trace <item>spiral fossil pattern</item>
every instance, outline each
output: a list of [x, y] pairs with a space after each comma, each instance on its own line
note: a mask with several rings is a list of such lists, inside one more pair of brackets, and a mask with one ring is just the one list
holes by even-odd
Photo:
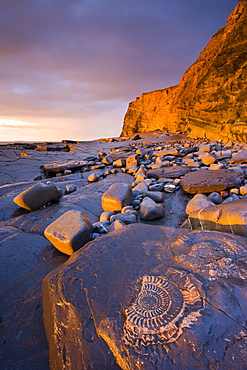
[[146, 328], [148, 328], [150, 332], [156, 333], [156, 331], [165, 326], [176, 317], [183, 308], [183, 297], [180, 291], [175, 284], [172, 283], [165, 279], [159, 277], [149, 276], [144, 276], [142, 288], [132, 306], [126, 310], [129, 321], [134, 325]]
[[162, 276], [143, 276], [141, 288], [134, 301], [129, 307], [125, 309], [126, 320], [123, 329], [124, 334], [123, 336], [124, 342], [128, 345], [134, 346], [138, 348], [152, 344], [161, 344], [173, 342], [182, 334], [183, 327], [188, 326], [198, 318], [198, 309], [202, 309], [202, 300], [198, 291], [187, 275], [183, 273], [174, 274], [172, 279]]

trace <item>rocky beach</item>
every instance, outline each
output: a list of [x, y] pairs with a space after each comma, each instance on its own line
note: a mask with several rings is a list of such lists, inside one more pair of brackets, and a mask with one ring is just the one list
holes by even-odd
[[166, 369], [183, 370], [196, 369], [223, 370], [235, 368], [245, 370], [247, 366], [247, 152], [246, 78], [247, 0], [240, 0], [227, 21], [227, 25], [215, 34], [192, 66], [188, 68], [178, 85], [145, 93], [129, 104], [120, 136], [89, 141], [64, 140], [60, 142], [0, 143], [0, 236], [1, 258], [0, 283], [0, 370], [63, 370], [161, 370]]
[[247, 144], [188, 138], [185, 134], [169, 135], [158, 132], [127, 137], [80, 142], [2, 145], [0, 150], [1, 206], [1, 221], [0, 225], [2, 258], [0, 314], [1, 318], [1, 369], [94, 369], [164, 369], [212, 368], [225, 369], [235, 365], [240, 369], [246, 369], [246, 281], [247, 229], [246, 225], [247, 183]]

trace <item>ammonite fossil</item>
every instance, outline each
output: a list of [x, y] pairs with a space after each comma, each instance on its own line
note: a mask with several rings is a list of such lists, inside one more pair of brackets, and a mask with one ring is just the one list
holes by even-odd
[[163, 344], [175, 341], [182, 334], [182, 330], [186, 325], [187, 327], [200, 316], [199, 311], [203, 306], [203, 301], [199, 292], [191, 280], [188, 274], [182, 272], [178, 272], [167, 277], [163, 276], [143, 276], [141, 288], [133, 303], [129, 307], [125, 309], [126, 320], [123, 328], [124, 334], [123, 339], [125, 344], [137, 347], [146, 346], [153, 344]]

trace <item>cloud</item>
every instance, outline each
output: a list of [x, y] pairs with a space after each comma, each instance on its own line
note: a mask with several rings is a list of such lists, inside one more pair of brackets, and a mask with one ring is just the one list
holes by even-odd
[[98, 123], [99, 130], [94, 130], [93, 134], [106, 131], [115, 135], [120, 132], [124, 113], [128, 103], [143, 92], [177, 84], [184, 71], [194, 61], [201, 50], [218, 28], [225, 24], [225, 20], [237, 2], [233, 0], [209, 0], [205, 1], [191, 0], [127, 0], [123, 2], [112, 0], [42, 0], [38, 1], [28, 0], [1, 1], [0, 8], [0, 50], [1, 64], [0, 109], [2, 118], [22, 119], [47, 122], [52, 119], [52, 123], [73, 120], [75, 136], [89, 130], [83, 126], [91, 120], [91, 126], [97, 127], [96, 119], [108, 126], [102, 131], [102, 123]]

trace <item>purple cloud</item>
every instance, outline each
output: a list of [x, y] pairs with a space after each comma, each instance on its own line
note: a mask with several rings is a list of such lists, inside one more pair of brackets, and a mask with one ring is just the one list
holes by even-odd
[[[186, 68], [190, 66], [214, 33], [225, 24], [225, 20], [237, 3], [237, 0], [209, 0], [205, 1], [191, 0], [142, 0], [119, 2], [112, 0], [43, 0], [39, 1], [27, 0], [3, 1], [0, 5], [0, 45], [1, 67], [0, 106], [1, 118], [19, 119], [36, 122], [41, 120], [40, 125], [45, 126], [49, 119], [54, 119], [54, 131], [58, 122], [73, 122], [74, 131], [70, 134], [76, 139], [84, 139], [85, 131], [88, 139], [106, 133], [111, 136], [120, 134], [124, 112], [128, 103], [143, 92], [165, 87], [178, 83]], [[94, 129], [91, 134], [85, 126], [89, 121]]]

